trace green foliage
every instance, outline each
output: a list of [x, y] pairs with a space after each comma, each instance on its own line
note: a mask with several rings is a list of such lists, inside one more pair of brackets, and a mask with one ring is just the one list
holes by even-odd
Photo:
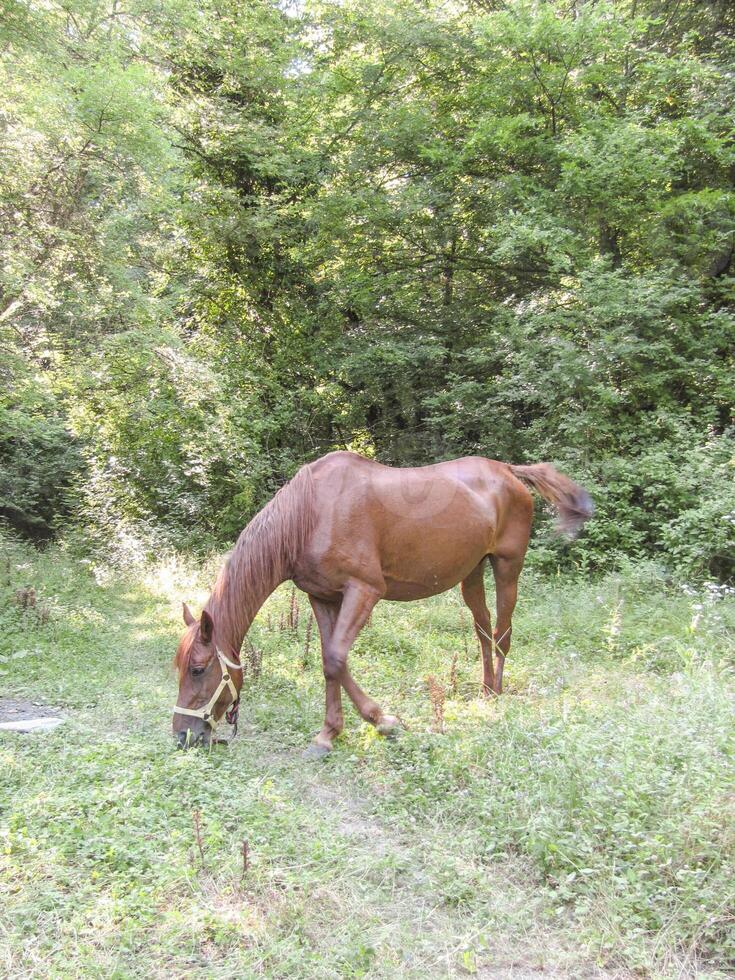
[[16, 530], [39, 542], [52, 538], [62, 522], [74, 514], [80, 490], [86, 478], [84, 461], [78, 441], [73, 435], [62, 405], [27, 370], [22, 360], [9, 358], [0, 370], [3, 392], [0, 396], [0, 517]]
[[78, 493], [78, 482], [84, 479], [84, 467], [78, 446], [68, 430], [57, 418], [0, 409], [0, 514], [16, 529], [37, 540], [49, 539], [56, 532], [59, 520], [66, 518], [73, 512]]
[[584, 541], [564, 554], [541, 533], [540, 552], [550, 564], [614, 565], [623, 556], [668, 554], [675, 565], [732, 576], [729, 512], [733, 406], [735, 204], [731, 123], [733, 18], [729, 4], [644, 2], [445, 4], [396, 0], [287, 7], [270, 0], [249, 4], [179, 0], [118, 6], [75, 1], [41, 8], [12, 3], [2, 26], [0, 180], [0, 321], [3, 341], [53, 400], [56, 432], [70, 425], [89, 466], [75, 510], [104, 536], [127, 520], [161, 530], [178, 541], [228, 539], [300, 464], [333, 448], [353, 446], [402, 466], [473, 452], [514, 461], [554, 460], [593, 488], [598, 515]]

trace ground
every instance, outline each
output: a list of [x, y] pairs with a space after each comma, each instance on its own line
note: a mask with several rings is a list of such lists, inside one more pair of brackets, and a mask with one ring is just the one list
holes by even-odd
[[37, 701], [19, 700], [11, 698], [0, 698], [0, 723], [37, 719], [43, 717], [47, 718], [59, 716], [61, 712], [57, 709]]
[[[0, 620], [0, 689], [7, 697], [58, 707], [67, 719], [51, 734], [0, 734], [0, 973], [17, 977], [446, 977], [522, 978], [727, 977], [735, 973], [735, 739], [733, 734], [735, 601], [727, 589], [678, 583], [650, 565], [600, 579], [524, 574], [504, 698], [480, 699], [477, 648], [457, 593], [417, 604], [380, 604], [350, 659], [356, 679], [407, 725], [398, 741], [383, 741], [348, 708], [345, 734], [329, 759], [306, 763], [301, 752], [320, 725], [323, 693], [315, 629], [307, 643], [308, 606], [301, 596], [297, 626], [288, 585], [271, 598], [254, 625], [249, 660], [263, 663], [245, 682], [239, 735], [231, 745], [184, 753], [175, 751], [169, 730], [177, 686], [171, 660], [180, 631], [180, 599], [201, 605], [217, 562], [198, 567], [173, 557], [123, 574], [53, 551], [41, 554], [5, 539]], [[18, 600], [18, 591], [35, 587], [34, 606]], [[434, 714], [443, 692], [443, 734]], [[434, 706], [426, 682], [434, 676]]]

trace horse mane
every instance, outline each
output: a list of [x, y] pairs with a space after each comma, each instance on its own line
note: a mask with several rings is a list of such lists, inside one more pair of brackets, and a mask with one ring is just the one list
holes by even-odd
[[310, 466], [304, 466], [274, 496], [241, 532], [233, 549], [219, 573], [205, 609], [212, 614], [218, 634], [233, 637], [235, 646], [238, 651], [244, 635], [261, 605], [278, 584], [291, 576], [295, 564], [301, 556], [314, 527], [314, 485]]
[[195, 633], [193, 629], [188, 627], [178, 646], [173, 661], [173, 665], [180, 673], [186, 670], [188, 666], [194, 639]]

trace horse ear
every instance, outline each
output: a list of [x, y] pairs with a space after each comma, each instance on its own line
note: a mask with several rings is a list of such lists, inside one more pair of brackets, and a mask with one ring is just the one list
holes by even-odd
[[202, 613], [200, 621], [200, 635], [203, 641], [207, 643], [211, 641], [213, 634], [214, 624], [211, 616], [205, 609]]
[[183, 611], [183, 615], [184, 621], [186, 626], [192, 626], [196, 621], [189, 608], [187, 604], [184, 602], [182, 603]]

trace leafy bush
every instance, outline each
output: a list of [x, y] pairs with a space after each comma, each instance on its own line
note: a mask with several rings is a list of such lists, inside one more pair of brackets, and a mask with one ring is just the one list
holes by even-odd
[[0, 515], [15, 529], [35, 540], [42, 541], [51, 538], [74, 511], [80, 487], [85, 478], [85, 466], [78, 442], [72, 435], [62, 417], [28, 412], [22, 408], [11, 409], [0, 407]]

